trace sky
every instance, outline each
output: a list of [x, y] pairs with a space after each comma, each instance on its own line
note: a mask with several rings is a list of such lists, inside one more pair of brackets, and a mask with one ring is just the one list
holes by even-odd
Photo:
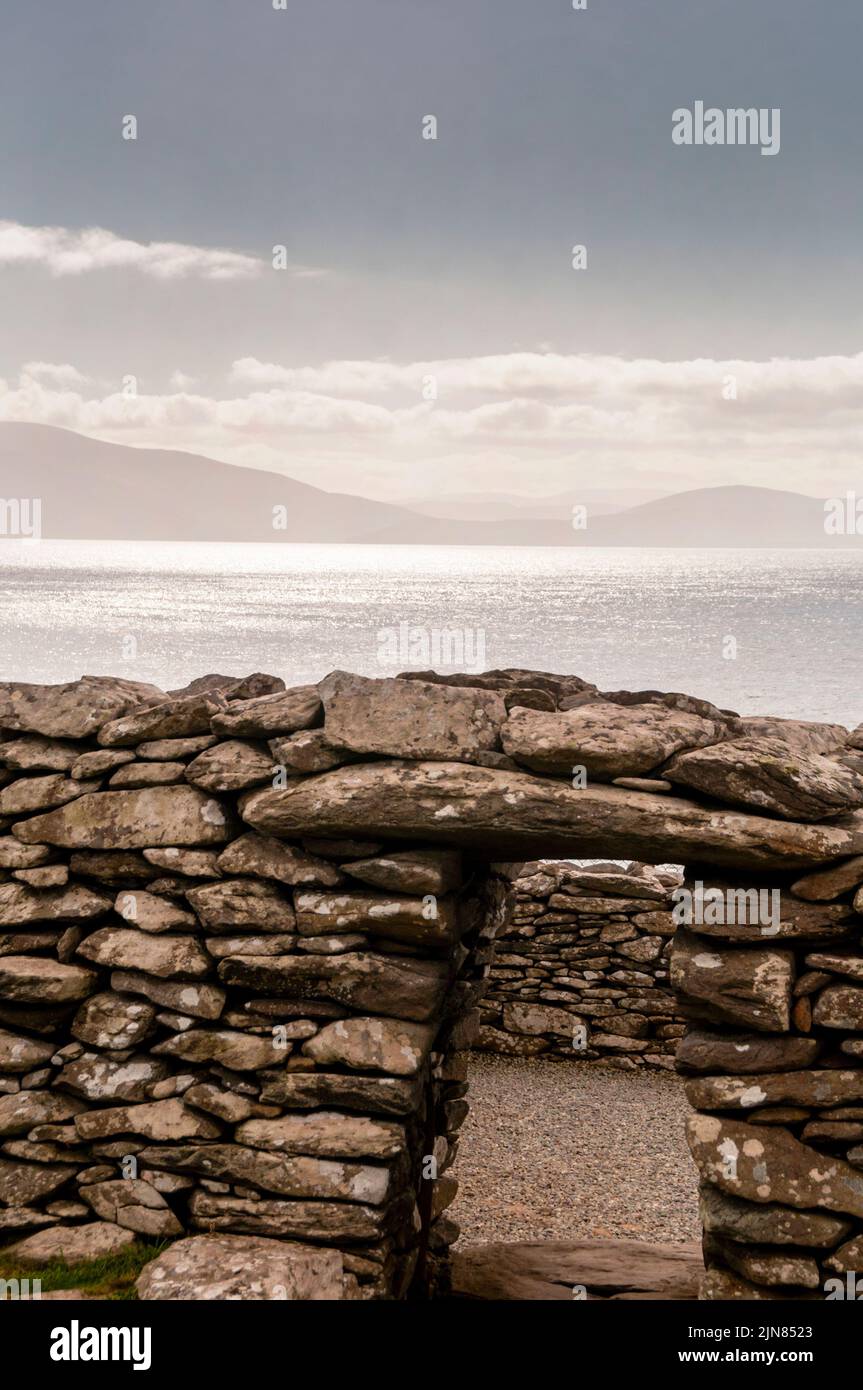
[[[7, 0], [0, 31], [0, 419], [59, 424], [105, 440], [194, 451], [241, 465], [274, 468], [318, 486], [399, 501], [485, 491], [546, 495], [583, 487], [672, 490], [744, 481], [827, 496], [861, 485], [863, 106], [859, 74], [863, 13], [858, 0], [588, 0], [582, 10], [562, 0], [274, 0], [50, 0]], [[769, 158], [758, 145], [676, 145], [673, 112], [698, 103], [781, 112], [781, 145]]]

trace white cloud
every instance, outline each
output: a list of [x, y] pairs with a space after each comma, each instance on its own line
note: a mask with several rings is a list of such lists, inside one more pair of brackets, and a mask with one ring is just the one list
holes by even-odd
[[265, 262], [259, 258], [229, 250], [196, 246], [173, 242], [139, 242], [98, 227], [75, 230], [60, 227], [30, 227], [10, 221], [0, 221], [0, 266], [40, 265], [56, 276], [75, 276], [106, 269], [133, 270], [156, 279], [167, 280], [192, 277], [214, 280], [248, 279], [262, 273]]
[[[861, 487], [859, 449], [863, 423], [863, 354], [806, 359], [661, 361], [603, 356], [515, 353], [504, 355], [406, 363], [359, 361], [288, 367], [243, 357], [232, 364], [224, 393], [200, 392], [191, 376], [176, 371], [167, 394], [128, 396], [87, 391], [72, 367], [29, 363], [17, 385], [0, 384], [0, 418], [54, 423], [117, 442], [191, 450], [247, 465], [276, 468], [325, 487], [394, 495], [506, 488], [547, 494], [579, 483], [661, 482], [681, 487], [745, 481], [828, 495], [845, 486]], [[436, 385], [437, 399], [428, 399], [428, 382]]]
[[72, 365], [67, 363], [60, 364], [38, 361], [25, 363], [22, 369], [22, 375], [37, 378], [46, 378], [50, 381], [62, 386], [85, 385], [89, 379]]
[[169, 385], [175, 390], [185, 392], [190, 390], [196, 383], [196, 378], [179, 370], [175, 370], [172, 374], [169, 380]]

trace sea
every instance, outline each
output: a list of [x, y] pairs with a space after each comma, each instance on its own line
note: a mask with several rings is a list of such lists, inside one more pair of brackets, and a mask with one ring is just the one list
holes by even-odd
[[48, 683], [72, 680], [83, 674], [118, 674], [171, 689], [209, 672], [240, 676], [258, 670], [282, 676], [289, 685], [316, 681], [335, 668], [384, 677], [405, 669], [478, 670], [510, 666], [579, 675], [605, 689], [683, 690], [737, 711], [843, 723], [852, 727], [863, 721], [863, 554], [849, 550], [561, 548], [104, 542], [7, 540], [0, 543], [0, 679]]

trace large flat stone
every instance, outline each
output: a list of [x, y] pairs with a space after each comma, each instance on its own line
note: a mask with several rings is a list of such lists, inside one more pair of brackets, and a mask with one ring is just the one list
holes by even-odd
[[81, 967], [61, 963], [48, 957], [8, 956], [0, 958], [0, 994], [5, 1000], [37, 1004], [78, 1002], [94, 992], [98, 983], [98, 977], [94, 972]]
[[218, 968], [219, 977], [228, 985], [240, 985], [282, 998], [329, 1000], [357, 1010], [373, 1010], [386, 1016], [423, 1022], [433, 1017], [441, 1005], [447, 984], [448, 968], [445, 963], [365, 952], [352, 952], [336, 956], [235, 957], [221, 962]]
[[[101, 1139], [115, 1135], [133, 1134], [161, 1142], [169, 1142], [195, 1138], [216, 1139], [222, 1134], [220, 1127], [183, 1104], [180, 1099], [174, 1098], [160, 1101], [94, 1110], [75, 1116], [75, 1126], [80, 1138], [87, 1140]], [[166, 1154], [171, 1155], [174, 1151], [167, 1149]]]
[[225, 701], [218, 692], [204, 692], [193, 695], [167, 700], [136, 711], [122, 718], [103, 724], [98, 737], [99, 744], [109, 747], [128, 747], [147, 741], [180, 738], [210, 734], [210, 720], [225, 707]]
[[396, 1076], [413, 1076], [421, 1069], [431, 1048], [434, 1037], [434, 1028], [382, 1018], [348, 1018], [327, 1025], [303, 1046], [304, 1054], [319, 1063], [344, 1065], [358, 1070], [383, 1071]]
[[345, 1299], [347, 1289], [340, 1252], [268, 1239], [235, 1235], [200, 1235], [179, 1241], [145, 1267], [136, 1284], [140, 1300], [219, 1301], [231, 1300], [330, 1301]]
[[138, 1154], [139, 1164], [181, 1172], [191, 1172], [210, 1179], [251, 1186], [284, 1196], [352, 1201], [378, 1206], [385, 1201], [389, 1193], [391, 1178], [390, 1170], [385, 1166], [306, 1157], [292, 1157], [251, 1149], [235, 1144], [191, 1145], [147, 1148]]
[[694, 1160], [704, 1180], [728, 1193], [758, 1203], [774, 1202], [795, 1208], [828, 1210], [859, 1217], [863, 1216], [863, 1174], [843, 1159], [827, 1155], [801, 1143], [784, 1129], [752, 1125], [713, 1115], [696, 1114], [690, 1117], [687, 1126], [687, 1137]]
[[686, 1084], [687, 1097], [694, 1108], [705, 1110], [745, 1110], [768, 1105], [785, 1105], [822, 1108], [838, 1106], [863, 1101], [863, 1070], [820, 1069], [745, 1076], [714, 1076], [691, 1079]]
[[310, 1239], [316, 1241], [373, 1241], [380, 1238], [384, 1230], [385, 1214], [380, 1209], [358, 1203], [308, 1200], [282, 1200], [261, 1197], [257, 1201], [231, 1196], [216, 1195], [199, 1189], [194, 1192], [188, 1204], [193, 1226], [210, 1231], [239, 1233], [296, 1240]]
[[453, 1295], [457, 1298], [491, 1301], [572, 1301], [576, 1287], [587, 1289], [588, 1298], [626, 1297], [631, 1299], [696, 1300], [703, 1266], [697, 1243], [657, 1245], [633, 1241], [597, 1241], [541, 1242], [482, 1245], [453, 1250], [452, 1271]]
[[2, 883], [0, 887], [0, 927], [15, 926], [36, 922], [79, 920], [89, 920], [104, 914], [111, 909], [111, 899], [79, 884], [61, 888], [34, 889], [21, 883]]
[[271, 837], [249, 832], [232, 841], [221, 853], [217, 861], [219, 870], [223, 875], [249, 875], [278, 881], [289, 885], [306, 886], [316, 885], [331, 887], [338, 885], [343, 877], [339, 870], [325, 860]]
[[807, 753], [798, 747], [773, 738], [752, 738], [735, 740], [680, 754], [663, 770], [670, 781], [691, 787], [720, 800], [768, 811], [791, 820], [815, 821], [863, 806], [863, 776], [826, 756]]
[[458, 688], [416, 681], [407, 682], [394, 679], [373, 680], [336, 672], [320, 684], [324, 704], [326, 741], [333, 747], [358, 754], [372, 754], [418, 759], [469, 760], [478, 753], [492, 751], [500, 748], [500, 729], [507, 715], [503, 698], [496, 692], [471, 688]]
[[799, 1069], [811, 1066], [823, 1047], [820, 1039], [789, 1034], [772, 1036], [743, 1033], [718, 1033], [693, 1028], [678, 1044], [676, 1055], [678, 1065], [687, 1070], [702, 1072], [764, 1073]]
[[156, 686], [110, 677], [84, 677], [77, 681], [56, 685], [38, 685], [16, 682], [0, 683], [0, 726], [6, 729], [33, 732], [53, 738], [83, 739], [93, 734], [107, 721], [115, 718], [144, 701], [165, 698]]
[[189, 846], [225, 843], [234, 833], [220, 804], [193, 787], [174, 785], [135, 790], [89, 793], [58, 809], [15, 824], [12, 832], [25, 844], [41, 843], [86, 850], [125, 849], [166, 846]]
[[776, 1204], [757, 1204], [732, 1196], [706, 1183], [700, 1187], [700, 1214], [705, 1231], [745, 1244], [787, 1245], [811, 1248], [830, 1248], [851, 1231], [853, 1223], [821, 1212], [802, 1211]]
[[282, 837], [346, 837], [411, 838], [480, 849], [500, 860], [523, 860], [542, 856], [593, 857], [596, 852], [655, 863], [684, 861], [747, 868], [807, 868], [863, 850], [863, 821], [851, 818], [847, 824], [799, 825], [771, 818], [708, 808], [676, 797], [652, 795], [609, 786], [589, 786], [579, 791], [562, 781], [458, 763], [377, 763], [337, 769], [281, 789], [252, 790], [241, 799], [243, 819], [262, 831]]
[[315, 891], [296, 892], [294, 898], [298, 931], [302, 936], [311, 937], [357, 932], [420, 946], [443, 946], [453, 944], [470, 923], [460, 921], [456, 902], [453, 898], [414, 897], [356, 890], [336, 893]]
[[302, 1110], [334, 1107], [366, 1113], [402, 1116], [412, 1113], [419, 1107], [421, 1094], [419, 1081], [412, 1077], [354, 1075], [318, 1070], [311, 1072], [284, 1072], [275, 1079], [268, 1080], [261, 1093], [261, 1099], [290, 1109]]
[[161, 978], [201, 979], [211, 972], [212, 962], [197, 939], [190, 935], [155, 935], [129, 928], [108, 927], [98, 930], [84, 940], [78, 949], [78, 954], [98, 965], [125, 970], [138, 971]]
[[291, 933], [295, 928], [295, 915], [291, 902], [276, 885], [245, 879], [222, 880], [189, 890], [185, 896], [201, 922], [212, 932], [252, 930], [265, 933]]
[[4, 1256], [12, 1258], [18, 1263], [31, 1266], [46, 1265], [62, 1259], [68, 1265], [115, 1255], [134, 1242], [136, 1234], [104, 1220], [76, 1226], [53, 1226], [32, 1235], [4, 1250]]
[[711, 941], [706, 942], [681, 928], [673, 940], [670, 956], [670, 976], [673, 989], [684, 998], [687, 1012], [712, 1021], [726, 1021], [762, 1032], [784, 1032], [790, 1028], [791, 991], [795, 976], [795, 959], [792, 951], [751, 948], [721, 948]]
[[518, 762], [536, 771], [571, 776], [576, 767], [583, 767], [589, 780], [609, 781], [616, 777], [650, 772], [679, 750], [703, 747], [723, 737], [726, 725], [685, 711], [656, 704], [626, 706], [609, 703], [595, 703], [564, 711], [547, 713], [531, 709], [515, 708], [502, 728], [503, 749]]
[[215, 984], [199, 982], [154, 979], [151, 975], [128, 970], [115, 970], [111, 976], [111, 986], [114, 991], [142, 996], [162, 1007], [195, 1017], [213, 1020], [218, 1019], [223, 1012], [226, 1000], [225, 991]]
[[310, 727], [319, 721], [321, 710], [320, 694], [315, 686], [304, 686], [243, 701], [233, 701], [227, 710], [215, 715], [211, 722], [212, 731], [221, 735], [266, 738], [281, 734], [289, 734]]
[[352, 1159], [388, 1160], [401, 1154], [405, 1148], [405, 1132], [402, 1125], [361, 1116], [348, 1116], [335, 1112], [318, 1111], [305, 1114], [295, 1114], [273, 1119], [251, 1119], [239, 1125], [235, 1133], [236, 1141], [252, 1148], [283, 1154]]

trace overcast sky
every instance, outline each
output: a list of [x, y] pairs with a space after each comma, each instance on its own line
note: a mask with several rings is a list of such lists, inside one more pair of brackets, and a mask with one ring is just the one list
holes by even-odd
[[[397, 499], [490, 489], [542, 494], [582, 486], [675, 488], [749, 481], [827, 495], [861, 481], [863, 105], [859, 75], [863, 10], [858, 0], [590, 0], [581, 12], [568, 0], [289, 0], [281, 11], [269, 0], [5, 0], [0, 34], [0, 418], [58, 423], [101, 438], [199, 451], [236, 463], [275, 467], [317, 485]], [[781, 109], [781, 149], [771, 158], [755, 147], [684, 147], [672, 143], [672, 112], [702, 99], [708, 106]], [[587, 246], [587, 269], [572, 269], [573, 245]], [[422, 139], [423, 117], [437, 118], [437, 140]], [[287, 269], [273, 269], [273, 246], [285, 245]], [[127, 115], [137, 118], [137, 140], [122, 138]]]

